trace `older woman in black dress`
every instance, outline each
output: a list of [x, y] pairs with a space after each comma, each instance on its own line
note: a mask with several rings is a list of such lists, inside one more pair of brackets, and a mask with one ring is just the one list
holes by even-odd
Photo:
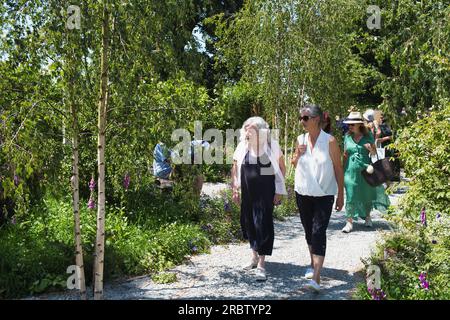
[[287, 194], [284, 180], [285, 168], [283, 155], [277, 141], [271, 138], [268, 124], [261, 117], [252, 117], [245, 121], [241, 133], [241, 140], [233, 156], [234, 162], [232, 172], [233, 201], [241, 206], [241, 226], [244, 237], [249, 240], [253, 255], [250, 263], [244, 266], [247, 271], [256, 267], [256, 280], [266, 280], [265, 263], [265, 256], [272, 254], [274, 238], [273, 213], [274, 205], [279, 204], [281, 200], [281, 195]]

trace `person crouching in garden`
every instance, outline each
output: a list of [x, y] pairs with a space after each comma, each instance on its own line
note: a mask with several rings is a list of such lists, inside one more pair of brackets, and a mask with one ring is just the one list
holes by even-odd
[[281, 203], [281, 196], [287, 194], [285, 183], [285, 168], [283, 154], [277, 141], [271, 138], [268, 123], [260, 117], [251, 117], [245, 121], [241, 130], [241, 139], [233, 155], [232, 179], [233, 201], [241, 207], [241, 226], [244, 238], [249, 240], [252, 251], [252, 258], [249, 264], [244, 266], [245, 271], [256, 268], [256, 280], [263, 281], [267, 279], [265, 268], [265, 256], [272, 254], [274, 240], [273, 207]]
[[344, 182], [346, 194], [346, 205], [345, 203], [347, 222], [342, 231], [347, 234], [353, 230], [353, 219], [364, 218], [366, 227], [372, 227], [372, 222], [370, 217], [370, 213], [373, 207], [373, 201], [376, 200], [376, 191], [374, 187], [370, 186], [362, 176], [361, 171], [366, 169], [371, 163], [370, 154], [375, 155], [376, 151], [374, 138], [372, 134], [365, 125], [362, 116], [360, 112], [350, 112], [349, 117], [343, 122], [349, 125], [349, 130], [344, 139]]
[[336, 205], [335, 207], [338, 212], [342, 209], [344, 198], [343, 172], [339, 145], [335, 138], [322, 130], [323, 112], [317, 105], [307, 104], [301, 111], [301, 122], [307, 133], [299, 136], [297, 140], [296, 151], [291, 163], [295, 166], [295, 188], [297, 204], [305, 234], [306, 241], [308, 245], [311, 259], [311, 267], [306, 270], [305, 277], [310, 280], [306, 287], [315, 291], [320, 292], [320, 275], [326, 251], [326, 232], [333, 207], [334, 197], [337, 193]]

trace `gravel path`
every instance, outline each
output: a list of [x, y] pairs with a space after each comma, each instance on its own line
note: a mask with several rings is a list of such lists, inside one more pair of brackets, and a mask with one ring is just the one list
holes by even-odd
[[[252, 273], [242, 271], [240, 267], [248, 261], [251, 255], [248, 243], [240, 243], [222, 246], [213, 246], [210, 253], [190, 257], [186, 263], [169, 270], [177, 275], [178, 281], [168, 284], [156, 284], [149, 277], [145, 276], [116, 283], [105, 284], [105, 299], [273, 299], [289, 299], [296, 300], [303, 299], [332, 300], [350, 299], [356, 284], [364, 280], [362, 258], [369, 256], [381, 232], [391, 230], [388, 224], [376, 210], [372, 215], [374, 228], [365, 228], [362, 221], [355, 223], [353, 233], [345, 234], [341, 232], [345, 219], [345, 212], [333, 212], [328, 229], [327, 252], [322, 273], [322, 289], [319, 295], [301, 289], [306, 280], [302, 278], [309, 263], [309, 255], [299, 216], [290, 217], [285, 221], [275, 221], [275, 239], [273, 255], [266, 258], [266, 268], [268, 280], [264, 282], [256, 282]], [[62, 294], [41, 295], [30, 299], [78, 299], [76, 292], [66, 292]], [[218, 194], [226, 185], [205, 185], [206, 193], [210, 195]], [[391, 197], [392, 204], [396, 204], [400, 194], [396, 194]]]

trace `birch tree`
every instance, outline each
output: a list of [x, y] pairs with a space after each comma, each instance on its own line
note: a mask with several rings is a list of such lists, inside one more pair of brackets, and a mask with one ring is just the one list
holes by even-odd
[[109, 63], [108, 59], [109, 37], [109, 21], [108, 0], [103, 0], [102, 42], [101, 51], [101, 70], [100, 93], [100, 97], [98, 105], [98, 189], [97, 235], [96, 239], [94, 269], [94, 299], [97, 300], [103, 299], [103, 282], [104, 260], [105, 230], [105, 213], [106, 209], [105, 186], [105, 160], [106, 138], [106, 121], [108, 101], [108, 69]]

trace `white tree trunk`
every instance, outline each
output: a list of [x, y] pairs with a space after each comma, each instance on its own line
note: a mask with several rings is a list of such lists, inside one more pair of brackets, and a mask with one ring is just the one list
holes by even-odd
[[285, 129], [284, 136], [285, 134], [284, 140], [284, 144], [285, 148], [284, 153], [285, 166], [287, 166], [287, 163], [289, 158], [287, 153], [288, 147], [288, 108], [286, 108], [285, 119]]
[[105, 227], [105, 154], [106, 115], [108, 96], [108, 53], [109, 31], [109, 13], [107, 7], [107, 1], [103, 0], [103, 5], [102, 45], [101, 66], [100, 100], [98, 107], [98, 199], [97, 230], [94, 269], [94, 299], [99, 300], [103, 299], [103, 281], [104, 259]]
[[72, 180], [73, 196], [74, 227], [75, 241], [75, 254], [77, 270], [76, 274], [77, 276], [77, 284], [79, 285], [80, 295], [82, 300], [86, 300], [86, 292], [85, 279], [83, 255], [82, 247], [80, 223], [79, 200], [79, 165], [78, 142], [78, 135], [79, 133], [78, 126], [77, 109], [72, 96], [71, 103], [72, 124], [73, 134], [72, 140], [73, 170]]

